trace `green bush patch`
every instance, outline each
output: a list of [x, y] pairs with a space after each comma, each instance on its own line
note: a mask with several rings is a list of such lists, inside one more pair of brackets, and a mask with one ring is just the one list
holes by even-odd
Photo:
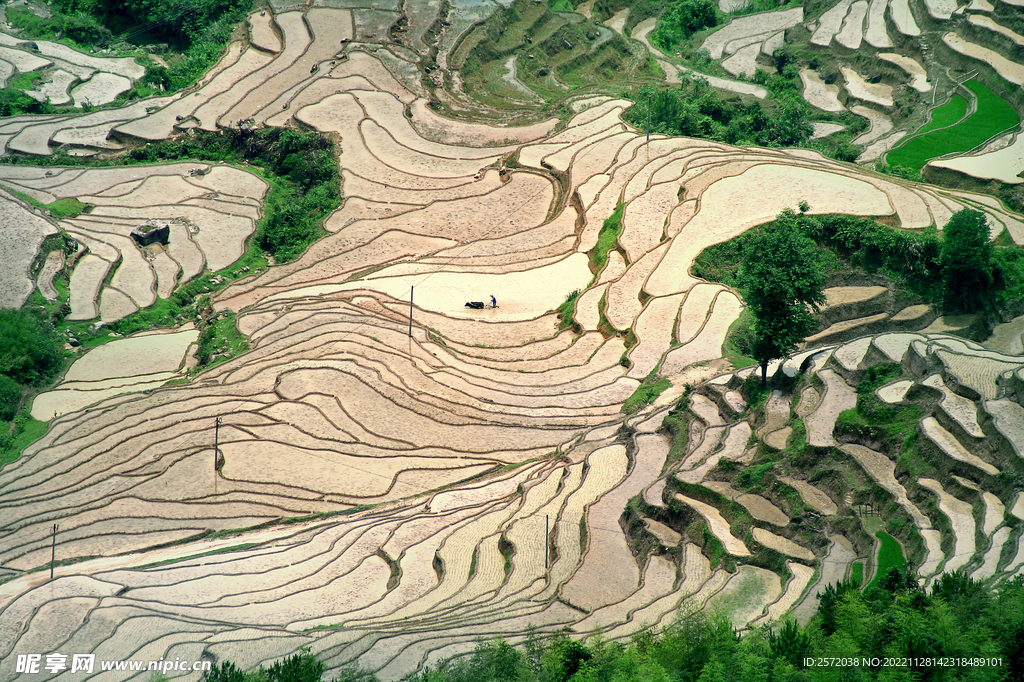
[[624, 204], [619, 204], [611, 216], [605, 220], [599, 233], [597, 243], [588, 253], [590, 260], [590, 268], [596, 279], [601, 270], [606, 264], [609, 251], [618, 250], [625, 260], [625, 256], [618, 244], [617, 239], [622, 231], [622, 217], [624, 210]]
[[881, 587], [882, 581], [892, 568], [906, 572], [906, 562], [899, 544], [893, 537], [884, 531], [877, 531], [876, 536], [880, 541], [877, 559], [875, 576], [867, 588]]
[[29, 195], [10, 188], [4, 188], [9, 192], [17, 196], [31, 205], [40, 209], [48, 210], [53, 218], [58, 220], [63, 219], [74, 218], [87, 210], [88, 206], [76, 198], [70, 198], [60, 199], [49, 204], [45, 204], [35, 199]]
[[570, 328], [577, 329], [578, 326], [573, 317], [575, 303], [581, 293], [582, 292], [578, 289], [570, 293], [567, 297], [565, 301], [556, 308], [556, 312], [559, 318], [559, 322], [558, 331]]
[[863, 582], [864, 565], [862, 561], [855, 561], [851, 567], [851, 583], [859, 587]]
[[196, 357], [199, 368], [211, 367], [250, 350], [249, 340], [236, 328], [236, 313], [231, 312], [222, 314], [201, 333], [198, 339]]
[[10, 424], [0, 423], [0, 468], [11, 462], [15, 461], [26, 447], [44, 434], [48, 427], [48, 422], [42, 422], [31, 417], [29, 411], [26, 407]]
[[650, 404], [665, 390], [671, 386], [671, 382], [667, 378], [662, 378], [652, 382], [648, 377], [623, 404], [621, 411], [626, 414], [632, 414], [640, 410], [644, 407]]

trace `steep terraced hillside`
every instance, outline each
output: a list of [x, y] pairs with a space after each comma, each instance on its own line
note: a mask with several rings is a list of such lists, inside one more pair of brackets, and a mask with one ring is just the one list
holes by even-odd
[[[1000, 520], [999, 508], [1014, 509], [1013, 491], [990, 472], [1019, 465], [1022, 369], [1020, 359], [942, 335], [881, 335], [816, 354], [795, 395], [781, 392], [752, 413], [721, 347], [743, 306], [736, 292], [689, 273], [697, 254], [807, 201], [811, 212], [878, 216], [909, 230], [940, 225], [961, 205], [980, 206], [1019, 243], [1018, 217], [976, 195], [894, 180], [799, 149], [764, 149], [640, 134], [621, 120], [626, 101], [598, 95], [575, 98], [568, 121], [505, 127], [442, 117], [427, 106], [413, 49], [436, 31], [427, 4], [407, 14], [399, 45], [378, 42], [391, 22], [385, 9], [278, 8], [271, 32], [252, 24], [252, 44], [234, 46], [198, 89], [157, 110], [99, 125], [96, 139], [160, 139], [193, 127], [295, 123], [336, 138], [345, 202], [324, 224], [328, 234], [293, 261], [238, 281], [214, 295], [214, 311], [231, 312], [252, 350], [183, 381], [159, 387], [188, 364], [194, 329], [117, 340], [126, 358], [137, 345], [162, 351], [119, 363], [93, 349], [37, 407], [38, 418], [52, 417], [46, 434], [0, 471], [0, 660], [20, 652], [91, 651], [103, 658], [229, 659], [247, 668], [309, 647], [333, 671], [354, 662], [388, 680], [474, 647], [478, 637], [495, 634], [520, 643], [533, 630], [618, 639], [671, 622], [681, 605], [719, 605], [739, 628], [777, 620], [794, 609], [818, 581], [837, 577], [822, 558], [870, 553], [863, 534], [838, 540], [862, 499], [807, 475], [823, 452], [844, 459], [864, 488], [885, 490], [910, 558], [923, 580], [959, 565], [1000, 580], [1024, 565], [1017, 525]], [[82, 245], [70, 284], [75, 318], [109, 320], [170, 294], [198, 273], [232, 263], [254, 227], [266, 187], [256, 175], [227, 165], [171, 164], [114, 169], [5, 166], [0, 183], [44, 202], [83, 196], [94, 209], [58, 223], [11, 198], [35, 244], [60, 227]], [[848, 415], [869, 365], [902, 363], [901, 385], [880, 387], [878, 399], [920, 410], [920, 480], [908, 486], [904, 468]], [[170, 242], [151, 258], [125, 234], [142, 217], [167, 220]], [[58, 132], [89, 123], [81, 119], [9, 121], [47, 153]], [[800, 465], [773, 473], [770, 456], [801, 438]], [[777, 364], [783, 374], [799, 376], [801, 356]], [[46, 570], [53, 547], [59, 562], [52, 583]]]

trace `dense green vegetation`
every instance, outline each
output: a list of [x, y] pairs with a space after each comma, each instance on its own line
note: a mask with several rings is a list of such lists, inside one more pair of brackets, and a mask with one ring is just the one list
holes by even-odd
[[199, 367], [203, 368], [214, 365], [241, 354], [249, 350], [250, 346], [247, 338], [239, 332], [235, 324], [236, 313], [223, 313], [207, 326], [200, 335], [197, 342], [198, 348], [196, 355]]
[[50, 321], [35, 314], [28, 309], [18, 310], [0, 310], [0, 420], [10, 422], [19, 411], [24, 393], [31, 387], [36, 387], [46, 384], [61, 370], [64, 357], [63, 340]]
[[[47, 5], [53, 16], [45, 19], [24, 8], [9, 8], [6, 16], [21, 37], [54, 40], [87, 53], [93, 48], [109, 50], [119, 56], [132, 56], [148, 68], [146, 75], [134, 84], [131, 90], [119, 97], [117, 103], [189, 87], [215, 63], [233, 31], [253, 5], [252, 0], [55, 0]], [[6, 90], [0, 90], [0, 116], [28, 113], [49, 113], [58, 108], [23, 95], [24, 84], [11, 81]], [[155, 44], [169, 67], [164, 67], [149, 58], [138, 46]]]
[[581, 293], [580, 289], [576, 289], [568, 295], [565, 301], [557, 307], [555, 311], [558, 315], [559, 319], [559, 331], [571, 328], [577, 331], [583, 331], [576, 323], [573, 316], [575, 307], [575, 303]]
[[891, 451], [900, 451], [905, 458], [917, 453], [918, 422], [923, 415], [918, 405], [891, 404], [883, 402], [873, 393], [876, 389], [901, 376], [902, 370], [898, 363], [871, 366], [865, 377], [857, 386], [857, 403], [855, 408], [842, 412], [839, 416], [836, 427], [837, 432], [873, 442], [879, 442]]
[[711, 139], [732, 144], [754, 144], [770, 147], [799, 145], [807, 141], [812, 133], [806, 105], [798, 95], [778, 97], [781, 103], [772, 102], [767, 105], [755, 100], [746, 105], [734, 99], [725, 99], [703, 79], [684, 78], [679, 87], [656, 89], [645, 85], [629, 97], [637, 103], [625, 112], [625, 119], [641, 130], [647, 129], [649, 115], [651, 132]]
[[[863, 592], [849, 582], [829, 586], [822, 594], [817, 613], [805, 628], [790, 620], [771, 629], [759, 628], [740, 638], [727, 619], [704, 611], [683, 612], [674, 624], [660, 632], [640, 631], [626, 644], [595, 637], [582, 642], [560, 635], [545, 640], [534, 634], [518, 649], [500, 639], [480, 642], [472, 655], [443, 661], [434, 667], [402, 678], [408, 682], [801, 682], [829, 681], [918, 680], [931, 682], [1020, 680], [1024, 674], [1024, 578], [1018, 578], [994, 592], [959, 573], [942, 576], [928, 593], [899, 568], [893, 568]], [[209, 682], [317, 682], [324, 667], [309, 653], [300, 653], [270, 667], [244, 673], [227, 661], [206, 675]], [[984, 664], [884, 666], [881, 658], [957, 657], [997, 659]], [[821, 657], [857, 658], [857, 664], [838, 667], [806, 666], [805, 659]], [[377, 678], [364, 671], [346, 669], [335, 679], [339, 682], [369, 682]]]
[[992, 292], [995, 282], [994, 248], [989, 239], [989, 228], [985, 215], [976, 211], [962, 210], [951, 217], [943, 232], [941, 256], [946, 309], [957, 312], [973, 312], [992, 304]]
[[[958, 124], [914, 137], [887, 154], [886, 161], [890, 166], [901, 166], [918, 170], [931, 158], [954, 152], [965, 152], [981, 144], [995, 135], [1019, 124], [1021, 118], [1006, 101], [992, 93], [988, 88], [978, 81], [968, 81], [965, 85], [976, 96], [977, 104], [975, 112]], [[932, 130], [941, 124], [948, 125], [955, 120], [960, 107], [955, 99], [935, 112], [931, 123], [922, 130]], [[940, 119], [936, 123], [935, 115]]]
[[46, 424], [33, 419], [24, 408], [25, 398], [34, 390], [52, 381], [63, 368], [65, 356], [63, 340], [50, 319], [35, 308], [27, 307], [20, 310], [0, 310], [0, 466], [17, 458], [24, 446], [42, 434]]
[[892, 570], [905, 571], [907, 566], [899, 544], [891, 535], [883, 531], [879, 531], [875, 534], [879, 541], [879, 545], [875, 577], [867, 588], [881, 587], [884, 578], [889, 575]]
[[826, 302], [823, 290], [826, 280], [815, 244], [800, 227], [795, 213], [787, 208], [772, 223], [749, 232], [744, 245], [737, 281], [748, 309], [753, 317], [753, 335], [752, 357], [762, 366], [762, 384], [766, 383], [767, 366], [770, 361], [788, 355], [818, 324], [811, 311]]
[[594, 274], [595, 280], [607, 261], [608, 253], [614, 250], [618, 250], [625, 260], [625, 255], [616, 241], [622, 230], [622, 217], [624, 210], [624, 204], [619, 204], [611, 216], [605, 220], [599, 232], [597, 243], [588, 253], [590, 270]]
[[719, 22], [717, 4], [709, 0], [680, 0], [669, 7], [659, 20], [656, 30], [651, 35], [651, 41], [666, 53], [670, 54], [675, 52], [676, 46], [696, 32], [703, 29], [716, 26]]
[[[968, 306], [970, 312], [988, 315], [1018, 314], [1024, 299], [1024, 251], [1017, 246], [976, 245], [985, 215], [967, 208], [950, 219], [954, 227], [953, 241], [944, 250], [944, 240], [934, 228], [917, 231], [905, 231], [879, 224], [872, 219], [833, 214], [816, 216], [795, 214], [796, 225], [826, 253], [823, 257], [871, 272], [882, 272], [899, 286], [944, 310], [958, 312]], [[709, 247], [698, 256], [692, 270], [696, 276], [736, 287], [743, 251], [750, 237], [749, 231], [729, 241]], [[991, 287], [981, 290], [973, 289], [974, 276], [961, 272], [965, 264], [959, 254], [961, 248], [967, 249], [972, 242], [977, 252], [967, 266], [987, 283], [986, 271], [991, 267]], [[968, 236], [962, 248], [958, 226], [967, 225], [973, 237]]]

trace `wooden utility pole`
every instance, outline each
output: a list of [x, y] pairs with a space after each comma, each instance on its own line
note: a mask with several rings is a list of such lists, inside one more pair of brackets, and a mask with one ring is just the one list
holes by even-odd
[[55, 540], [56, 534], [58, 530], [58, 524], [55, 523], [53, 526], [52, 535], [51, 554], [51, 558], [50, 579], [52, 581], [54, 577], [55, 555]]
[[217, 495], [217, 487], [219, 451], [219, 429], [222, 419], [221, 417], [217, 417], [215, 421], [215, 437], [214, 460], [214, 491]]
[[545, 518], [545, 568], [547, 569], [549, 566], [549, 547], [550, 543], [549, 528], [549, 517], [546, 513]]
[[413, 305], [414, 288], [412, 285], [410, 288], [410, 297], [409, 318], [408, 335], [411, 339], [412, 333], [412, 327]]

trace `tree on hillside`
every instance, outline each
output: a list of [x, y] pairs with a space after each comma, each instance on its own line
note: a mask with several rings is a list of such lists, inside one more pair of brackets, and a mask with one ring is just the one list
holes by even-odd
[[943, 230], [941, 257], [945, 290], [945, 307], [951, 312], [975, 312], [990, 306], [995, 282], [994, 249], [989, 238], [989, 228], [985, 214], [969, 209], [963, 209], [952, 216]]
[[61, 337], [49, 322], [22, 310], [0, 310], [0, 373], [23, 385], [42, 385], [49, 381], [61, 368], [64, 356]]
[[767, 366], [770, 361], [788, 355], [818, 324], [812, 313], [826, 300], [823, 291], [825, 277], [814, 242], [801, 231], [797, 215], [790, 209], [786, 209], [771, 223], [759, 229], [750, 236], [744, 249], [738, 280], [745, 301], [754, 319], [753, 357], [762, 367], [762, 385], [767, 384]]
[[700, 30], [717, 25], [718, 19], [716, 4], [710, 0], [682, 0], [670, 7], [660, 20], [653, 39], [659, 46], [670, 51], [675, 49], [676, 45]]

